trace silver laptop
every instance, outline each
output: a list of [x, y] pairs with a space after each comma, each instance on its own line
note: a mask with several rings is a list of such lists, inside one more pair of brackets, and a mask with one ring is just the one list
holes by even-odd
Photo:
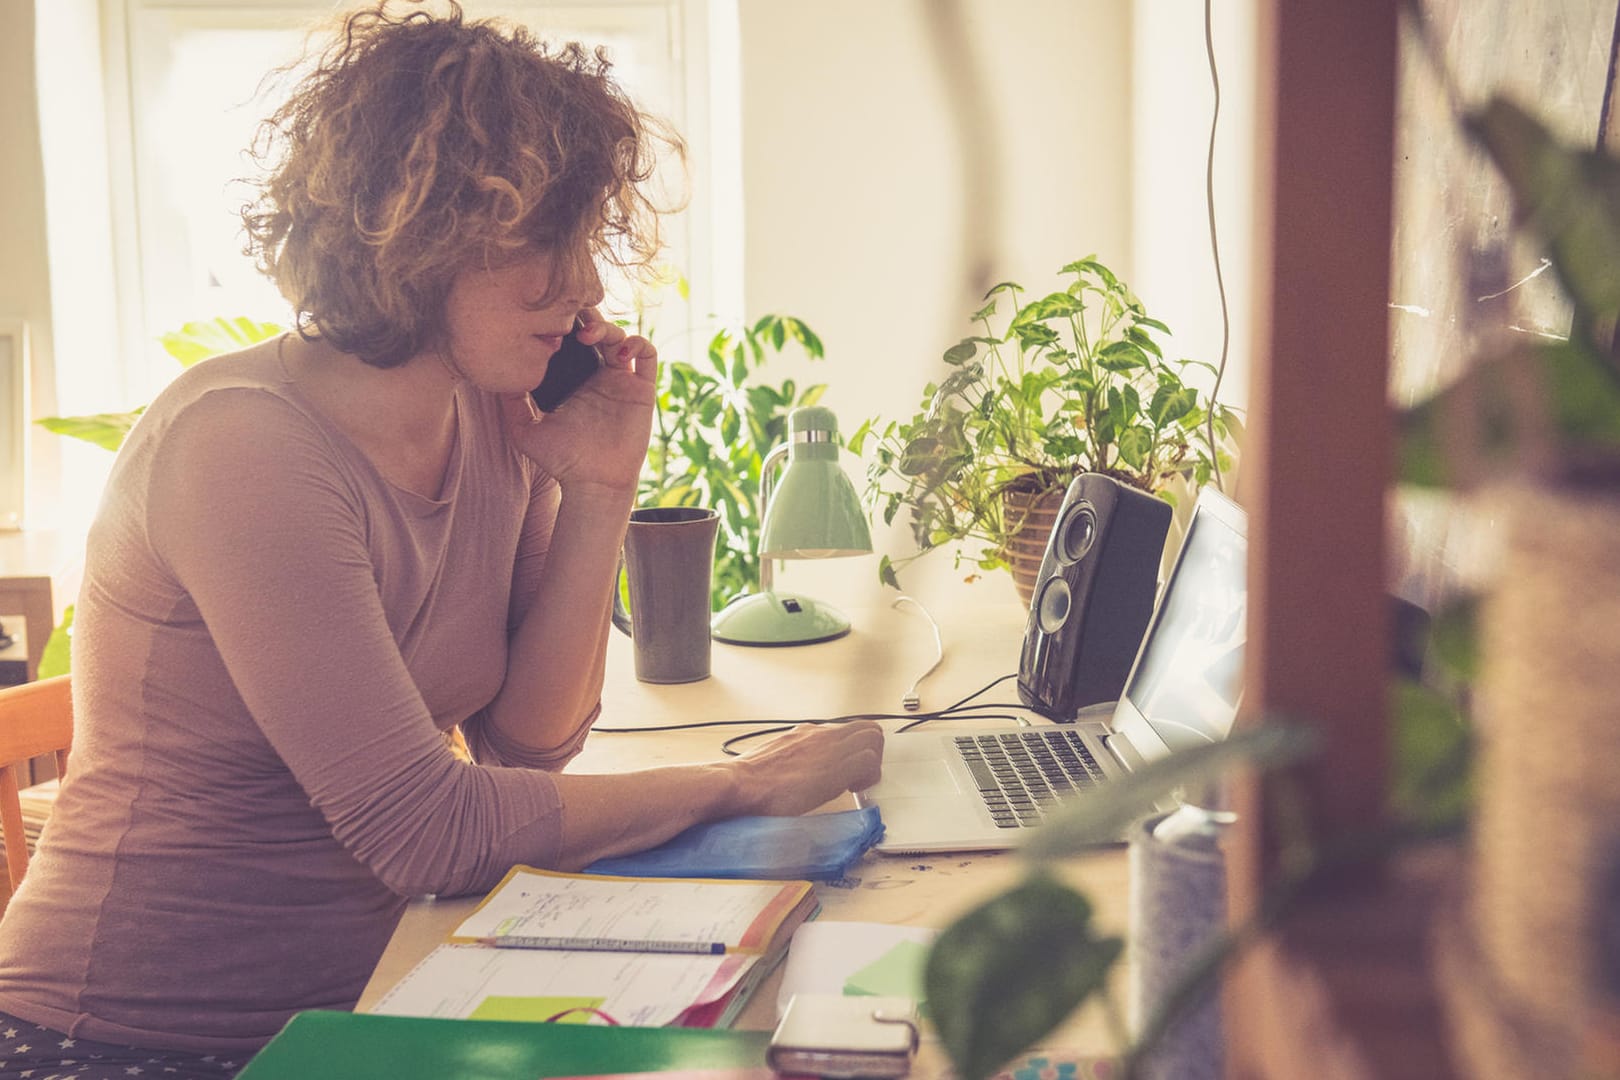
[[860, 805], [878, 805], [886, 833], [876, 850], [892, 854], [1003, 849], [1017, 844], [1021, 829], [1038, 826], [1049, 809], [1093, 786], [1183, 748], [1221, 740], [1228, 734], [1239, 704], [1246, 631], [1246, 515], [1235, 503], [1208, 489], [1200, 495], [1119, 701], [1081, 711], [1075, 723], [1051, 724], [1032, 713], [1033, 726], [936, 721], [926, 729], [892, 735], [886, 740], [881, 782], [856, 796]]

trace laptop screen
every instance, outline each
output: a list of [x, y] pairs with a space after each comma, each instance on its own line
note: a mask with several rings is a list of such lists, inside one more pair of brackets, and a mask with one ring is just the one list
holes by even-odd
[[1199, 497], [1176, 561], [1123, 695], [1171, 751], [1222, 740], [1231, 728], [1241, 693], [1246, 629], [1246, 530], [1243, 510], [1212, 491]]

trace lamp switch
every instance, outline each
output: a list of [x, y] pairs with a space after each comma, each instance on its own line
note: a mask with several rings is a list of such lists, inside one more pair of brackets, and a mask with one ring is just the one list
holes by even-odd
[[782, 600], [784, 610], [790, 613], [800, 613], [802, 608], [797, 598], [791, 597], [787, 597]]

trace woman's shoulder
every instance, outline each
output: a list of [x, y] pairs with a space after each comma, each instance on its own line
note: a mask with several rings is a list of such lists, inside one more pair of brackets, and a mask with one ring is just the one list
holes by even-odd
[[351, 455], [351, 448], [287, 378], [271, 342], [203, 360], [184, 370], [154, 398], [126, 439], [114, 470], [141, 475], [181, 455], [194, 467], [228, 471], [259, 468], [274, 463], [280, 471], [301, 462], [311, 468], [347, 472], [344, 463]]
[[217, 423], [242, 422], [242, 435], [283, 435], [290, 429], [322, 429], [320, 414], [303, 401], [280, 360], [279, 339], [272, 339], [232, 353], [215, 356], [192, 365], [175, 378], [154, 399], [136, 429], [167, 427], [184, 415], [199, 421], [205, 417]]
[[281, 358], [281, 337], [266, 340], [237, 351], [217, 355], [195, 363], [185, 369], [171, 381], [159, 395], [157, 401], [178, 396], [197, 395], [215, 388], [234, 386], [255, 387], [273, 390], [284, 388], [289, 382]]

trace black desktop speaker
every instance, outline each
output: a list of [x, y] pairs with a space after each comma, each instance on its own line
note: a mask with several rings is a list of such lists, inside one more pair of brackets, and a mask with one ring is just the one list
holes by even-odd
[[1052, 530], [1034, 590], [1019, 669], [1018, 692], [1025, 705], [1058, 722], [1072, 721], [1081, 708], [1119, 698], [1153, 610], [1160, 563], [1173, 511], [1166, 501], [1097, 473], [1077, 476], [1068, 489]]

